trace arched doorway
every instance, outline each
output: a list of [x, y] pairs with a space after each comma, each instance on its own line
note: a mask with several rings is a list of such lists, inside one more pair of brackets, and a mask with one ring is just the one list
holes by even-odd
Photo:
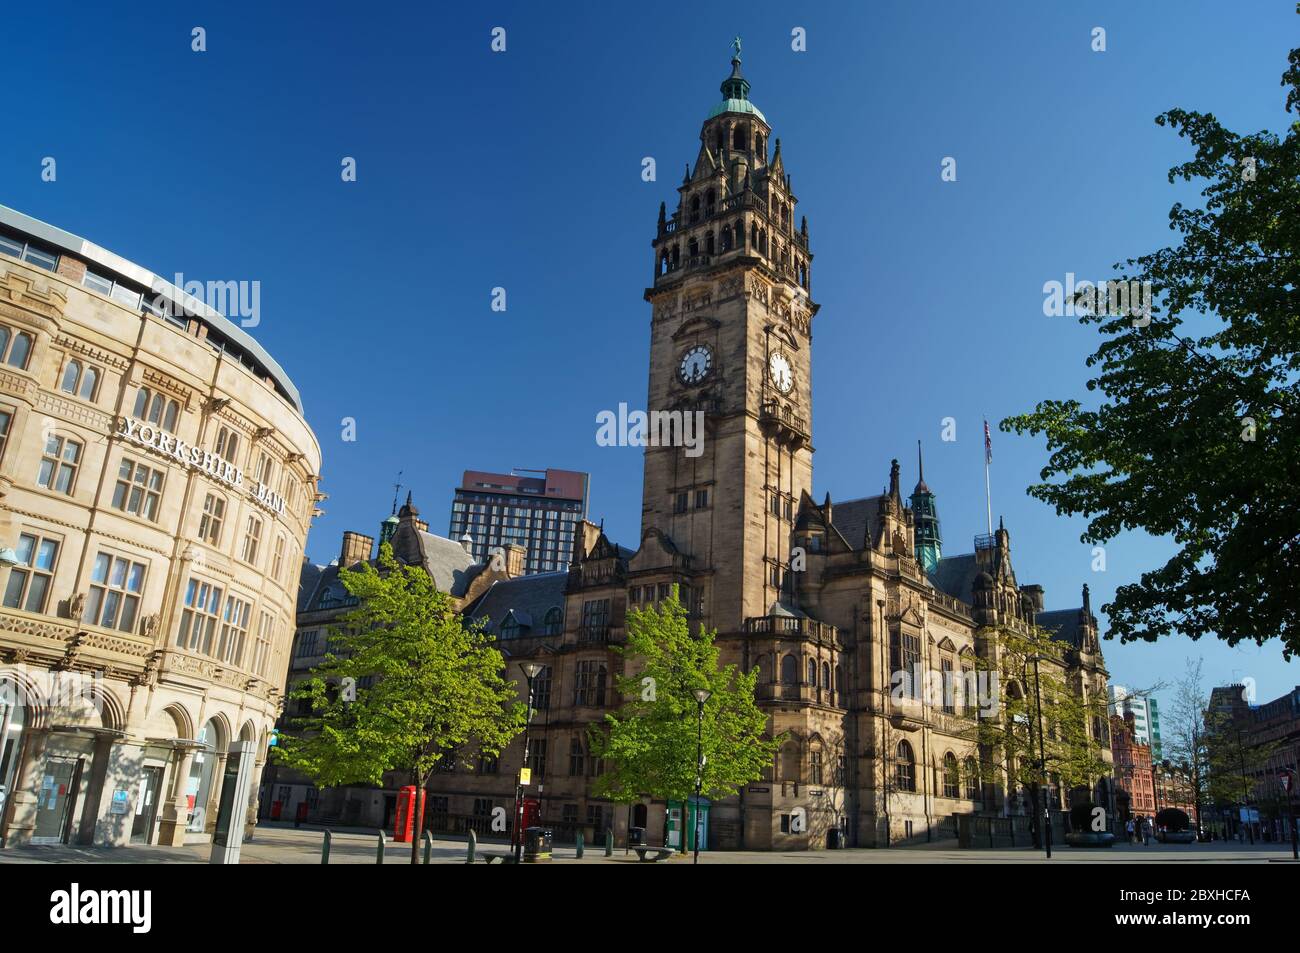
[[217, 773], [228, 747], [228, 737], [221, 720], [215, 717], [208, 720], [199, 734], [198, 739], [205, 747], [196, 753], [192, 760], [185, 790], [191, 813], [186, 828], [188, 832], [204, 832], [209, 804], [212, 798], [213, 787], [219, 780]]

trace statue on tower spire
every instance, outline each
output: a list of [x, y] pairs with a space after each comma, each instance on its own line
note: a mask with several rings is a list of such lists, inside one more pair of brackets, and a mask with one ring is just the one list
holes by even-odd
[[741, 59], [742, 40], [740, 36], [736, 35], [733, 39], [731, 45], [733, 49], [733, 60], [738, 63]]

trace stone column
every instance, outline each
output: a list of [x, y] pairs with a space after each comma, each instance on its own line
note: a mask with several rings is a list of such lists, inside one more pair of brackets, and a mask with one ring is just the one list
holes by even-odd
[[204, 806], [204, 833], [213, 834], [216, 828], [217, 815], [219, 811], [221, 792], [224, 782], [226, 765], [228, 757], [228, 752], [222, 752], [217, 754], [209, 789], [207, 800]]
[[101, 809], [104, 783], [107, 775], [115, 739], [112, 735], [100, 734], [96, 738], [86, 798], [82, 810], [81, 820], [74, 842], [79, 845], [89, 845], [94, 843], [94, 834]]
[[189, 810], [185, 794], [188, 777], [193, 763], [194, 749], [190, 748], [177, 749], [171, 799], [164, 808], [159, 830], [158, 842], [160, 846], [183, 846]]
[[257, 823], [260, 804], [261, 783], [266, 761], [262, 760], [255, 765], [250, 786], [248, 809], [246, 813], [244, 832], [244, 839], [248, 840], [252, 838]]
[[49, 735], [48, 730], [25, 729], [22, 747], [21, 761], [15, 776], [14, 786], [5, 810], [9, 821], [4, 846], [11, 847], [29, 844], [35, 828], [39, 794], [39, 784], [35, 782], [45, 761], [45, 753]]

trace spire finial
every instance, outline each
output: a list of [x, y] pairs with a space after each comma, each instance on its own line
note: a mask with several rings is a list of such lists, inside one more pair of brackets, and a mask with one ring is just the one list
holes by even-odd
[[735, 35], [731, 44], [733, 51], [733, 57], [732, 62], [737, 63], [741, 62], [742, 39], [740, 35]]
[[921, 440], [919, 438], [917, 442], [918, 446], [918, 472], [919, 482], [924, 483], [922, 448]]

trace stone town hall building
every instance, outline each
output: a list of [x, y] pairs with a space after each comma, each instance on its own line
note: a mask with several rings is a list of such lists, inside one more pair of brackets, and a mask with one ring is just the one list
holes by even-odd
[[[588, 749], [587, 730], [620, 704], [614, 688], [626, 610], [664, 598], [676, 583], [695, 623], [717, 630], [724, 661], [759, 670], [758, 702], [785, 743], [765, 776], [711, 809], [709, 842], [719, 848], [781, 849], [826, 846], [830, 828], [840, 828], [850, 846], [925, 839], [953, 813], [1023, 813], [1024, 797], [975, 778], [974, 707], [890, 699], [891, 673], [919, 662], [927, 671], [963, 673], [987, 650], [982, 626], [1039, 623], [1066, 639], [1079, 690], [1104, 697], [1107, 677], [1085, 588], [1082, 608], [1045, 613], [1042, 587], [1018, 583], [1007, 529], [976, 539], [973, 553], [943, 557], [934, 496], [922, 479], [905, 501], [896, 460], [883, 495], [835, 503], [812, 496], [811, 330], [818, 308], [811, 295], [811, 247], [780, 145], [753, 101], [738, 58], [701, 130], [699, 150], [671, 216], [661, 205], [653, 247], [648, 408], [703, 412], [707, 430], [701, 455], [667, 445], [645, 449], [641, 543], [635, 552], [617, 546], [592, 525], [567, 572], [496, 579], [464, 608], [499, 637], [514, 678], [525, 660], [542, 662], [529, 764], [544, 823], [570, 829], [645, 826], [653, 843], [664, 832], [665, 805], [647, 802], [627, 810], [589, 796], [598, 765]], [[497, 763], [439, 774], [430, 785], [433, 814], [487, 817], [494, 806], [511, 806], [523, 745], [518, 739]]]

